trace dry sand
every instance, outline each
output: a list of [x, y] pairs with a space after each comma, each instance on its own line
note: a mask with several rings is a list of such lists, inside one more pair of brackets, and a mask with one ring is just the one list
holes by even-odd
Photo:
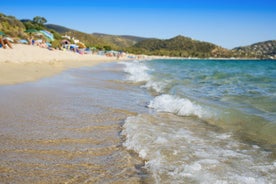
[[19, 83], [37, 80], [41, 78], [50, 76], [58, 73], [69, 68], [87, 66], [93, 66], [99, 64], [103, 62], [107, 62], [116, 61], [116, 57], [109, 57], [97, 55], [89, 54], [80, 55], [80, 54], [69, 51], [63, 51], [55, 50], [51, 51], [47, 49], [38, 47], [36, 46], [19, 44], [15, 44], [13, 49], [8, 48], [6, 49], [0, 48], [0, 85], [14, 84]]

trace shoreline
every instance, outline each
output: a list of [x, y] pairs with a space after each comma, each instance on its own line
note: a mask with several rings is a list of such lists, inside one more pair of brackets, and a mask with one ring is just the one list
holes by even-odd
[[38, 80], [42, 78], [52, 76], [70, 68], [75, 68], [89, 66], [94, 66], [101, 63], [109, 62], [113, 62], [122, 60], [126, 60], [129, 58], [123, 57], [118, 60], [114, 57], [110, 57], [90, 54], [81, 55], [70, 51], [48, 50], [49, 49], [42, 48], [35, 46], [19, 44], [15, 44], [13, 49], [0, 49], [0, 85], [9, 85]]
[[144, 90], [136, 86], [137, 90], [128, 89], [128, 83], [116, 82], [120, 77], [117, 72], [116, 63], [111, 62], [81, 69], [71, 69], [54, 76], [33, 82], [0, 87], [1, 98], [0, 102], [1, 106], [0, 111], [2, 119], [0, 123], [0, 159], [1, 181], [13, 183], [81, 183], [87, 181], [91, 183], [142, 183], [139, 181], [150, 181], [144, 183], [152, 183], [151, 174], [141, 168], [144, 164], [143, 160], [123, 147], [123, 138], [121, 133], [123, 121], [128, 117], [147, 111], [146, 107], [133, 103], [138, 98], [144, 101], [144, 97], [139, 94]]
[[189, 60], [233, 60], [233, 61], [237, 60], [250, 61], [250, 60], [254, 61], [257, 60], [255, 61], [262, 60], [267, 60], [276, 61], [276, 59], [264, 58], [240, 58], [236, 57], [238, 58], [233, 57], [229, 58], [217, 58], [213, 57], [205, 58], [187, 57], [182, 57], [166, 56], [153, 56], [149, 55], [148, 57], [152, 59], [172, 59]]
[[[128, 56], [121, 57], [118, 59], [115, 57], [110, 57], [103, 55], [87, 54], [83, 54], [83, 55], [70, 51], [50, 50], [36, 46], [20, 44], [14, 44], [12, 49], [0, 49], [0, 85], [10, 85], [38, 80], [42, 78], [49, 77], [57, 74], [67, 69], [74, 68], [99, 65], [97, 64], [108, 62], [113, 62], [125, 60], [131, 60], [138, 59], [134, 57], [128, 58]], [[202, 58], [189, 58], [180, 57], [158, 56], [143, 56], [143, 58], [137, 58], [140, 59], [172, 59], [195, 60], [202, 60]], [[203, 58], [205, 60], [258, 60], [260, 59], [246, 58]]]

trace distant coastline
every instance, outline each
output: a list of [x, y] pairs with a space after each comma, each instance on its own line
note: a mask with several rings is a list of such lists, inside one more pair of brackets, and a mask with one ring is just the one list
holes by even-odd
[[276, 61], [276, 58], [253, 58], [247, 57], [249, 58], [242, 57], [244, 58], [240, 58], [236, 57], [238, 58], [232, 57], [228, 58], [224, 57], [226, 58], [221, 57], [223, 58], [214, 58], [216, 57], [212, 58], [213, 57], [205, 58], [188, 57], [181, 57], [165, 56], [158, 56], [154, 55], [156, 56], [147, 56], [147, 58], [156, 59], [172, 59], [189, 60], [241, 60], [248, 61], [246, 60], [250, 61], [251, 60], [255, 61], [262, 60], [271, 60]]
[[[50, 24], [46, 24], [47, 20], [43, 17], [37, 16], [32, 19], [34, 20], [27, 19], [19, 20], [12, 16], [8, 16], [0, 13], [0, 30], [8, 36], [13, 38], [14, 40], [23, 39], [29, 39], [31, 33], [26, 33], [27, 29], [47, 30], [47, 31], [52, 33], [55, 40], [49, 42], [56, 48], [60, 47], [60, 42], [66, 37], [75, 40], [81, 41], [87, 48], [91, 48], [103, 51], [121, 51], [138, 55], [161, 56], [192, 58], [217, 58], [260, 59], [276, 59], [276, 40], [270, 40], [257, 43], [247, 46], [238, 46], [232, 49], [227, 49], [215, 44], [205, 41], [201, 41], [181, 35], [179, 35], [169, 39], [147, 38], [127, 35], [111, 35], [100, 33], [89, 34], [85, 33], [58, 25]], [[43, 20], [43, 23], [40, 22], [36, 20]]]

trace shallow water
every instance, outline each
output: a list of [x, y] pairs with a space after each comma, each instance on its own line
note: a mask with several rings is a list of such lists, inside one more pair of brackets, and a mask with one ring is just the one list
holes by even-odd
[[[237, 72], [233, 75], [226, 71], [221, 71], [219, 66], [207, 64], [199, 61], [196, 66], [191, 62], [155, 60], [104, 64], [96, 67], [75, 69], [63, 73], [59, 75], [35, 82], [0, 87], [0, 158], [0, 183], [187, 183], [242, 183], [247, 184], [258, 183], [276, 183], [275, 126], [274, 84], [275, 75], [273, 67], [270, 67], [270, 75], [263, 77], [250, 76], [257, 85], [250, 85], [242, 87], [243, 76], [247, 76], [245, 66], [241, 67], [244, 72]], [[236, 64], [226, 62], [228, 68]], [[263, 96], [268, 93], [273, 95]]]
[[121, 63], [125, 66], [126, 80], [140, 85], [153, 95], [147, 106], [152, 110], [152, 114], [141, 114], [127, 118], [124, 125], [122, 134], [126, 136], [125, 147], [138, 153], [140, 157], [146, 160], [145, 166], [152, 174], [156, 183], [261, 183], [276, 183], [276, 177], [276, 111], [275, 107], [276, 77], [276, 61], [203, 60], [153, 60]]
[[276, 180], [275, 173], [276, 163], [272, 153], [264, 150], [257, 145], [244, 142], [230, 132], [226, 132], [216, 127], [211, 126], [207, 123], [192, 117], [181, 117], [171, 114], [159, 113], [153, 116], [145, 114], [141, 114], [133, 117], [129, 117], [124, 125], [124, 129], [123, 134], [128, 138], [124, 144], [129, 149], [134, 150], [138, 153], [140, 157], [146, 160], [145, 166], [152, 174], [156, 183], [259, 183], [274, 183]]
[[144, 163], [137, 155], [126, 150], [122, 145], [123, 140], [120, 134], [122, 124], [126, 118], [147, 111], [145, 104], [148, 99], [147, 93], [137, 87], [129, 86], [119, 81], [122, 76], [119, 66], [112, 64], [98, 66], [100, 67], [76, 69], [65, 72], [57, 76], [35, 82], [9, 86], [0, 87], [0, 158], [0, 183], [139, 183], [150, 181], [150, 176], [141, 167]]
[[128, 80], [136, 83], [138, 82], [143, 83], [143, 87], [151, 91], [156, 97], [150, 102], [149, 107], [159, 111], [163, 111], [176, 114], [182, 116], [196, 116], [212, 124], [234, 131], [241, 131], [241, 135], [245, 137], [264, 144], [271, 149], [276, 145], [276, 95], [276, 62], [274, 61], [217, 60], [154, 60], [152, 61], [142, 61], [131, 63], [124, 63], [126, 66], [126, 72], [129, 73]]

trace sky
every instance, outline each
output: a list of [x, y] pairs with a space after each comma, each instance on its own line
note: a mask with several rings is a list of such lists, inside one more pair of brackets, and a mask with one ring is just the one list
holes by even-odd
[[178, 35], [186, 36], [196, 40], [211, 42], [226, 48], [231, 49], [235, 47], [249, 45], [258, 42], [270, 40], [276, 40], [276, 1], [274, 0], [211, 0], [109, 0], [65, 0], [30, 0], [26, 1], [20, 0], [0, 0], [0, 13], [13, 16], [19, 19], [32, 19], [36, 16], [41, 16], [47, 18], [47, 23], [60, 25], [87, 33], [101, 33], [117, 35], [132, 35], [150, 38], [169, 39]]

